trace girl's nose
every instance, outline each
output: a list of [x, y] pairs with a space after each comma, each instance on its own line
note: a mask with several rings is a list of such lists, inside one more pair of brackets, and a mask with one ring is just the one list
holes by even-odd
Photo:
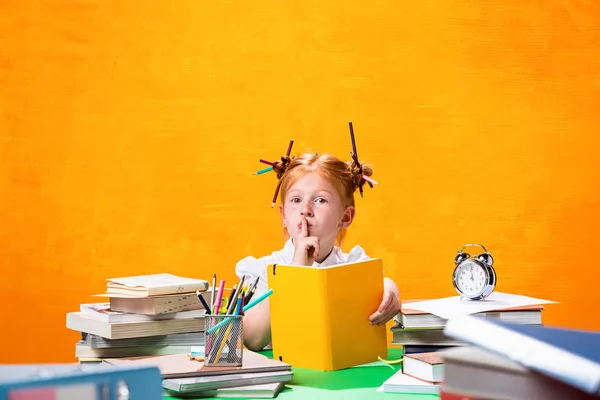
[[302, 206], [301, 215], [302, 215], [306, 217], [311, 217], [313, 216], [313, 212], [308, 202], [305, 202], [303, 208]]

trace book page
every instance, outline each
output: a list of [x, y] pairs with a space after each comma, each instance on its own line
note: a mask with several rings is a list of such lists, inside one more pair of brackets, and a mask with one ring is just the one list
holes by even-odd
[[410, 309], [417, 310], [433, 314], [445, 319], [458, 316], [494, 310], [500, 310], [513, 307], [557, 303], [554, 301], [535, 298], [520, 295], [497, 292], [494, 292], [484, 300], [473, 300], [466, 298], [462, 299], [458, 296], [409, 303]]
[[171, 274], [164, 273], [162, 274], [157, 274], [114, 278], [106, 279], [110, 282], [131, 288], [139, 287], [142, 288], [152, 288], [169, 287], [181, 285], [186, 285], [190, 284], [207, 282], [207, 281], [196, 279], [176, 276]]

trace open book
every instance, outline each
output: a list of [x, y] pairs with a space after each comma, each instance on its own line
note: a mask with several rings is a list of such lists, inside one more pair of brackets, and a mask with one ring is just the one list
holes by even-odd
[[[270, 300], [271, 328], [274, 357], [297, 367], [331, 371], [377, 361], [378, 357], [387, 358], [386, 325], [371, 325], [368, 317], [378, 309], [383, 297], [383, 275], [382, 262], [379, 258], [319, 268], [278, 264], [268, 266], [267, 273], [269, 287], [274, 290]], [[298, 329], [299, 325], [305, 329]]]
[[107, 279], [107, 291], [106, 295], [110, 296], [133, 297], [142, 297], [195, 292], [197, 290], [201, 292], [208, 290], [209, 285], [208, 281], [204, 280], [177, 276], [171, 274], [164, 273], [160, 274], [156, 274], [114, 278]]

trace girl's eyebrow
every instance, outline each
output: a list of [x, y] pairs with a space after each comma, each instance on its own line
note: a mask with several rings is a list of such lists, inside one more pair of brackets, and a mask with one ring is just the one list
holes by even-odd
[[[331, 192], [326, 189], [322, 188], [323, 189], [318, 189], [314, 192], [314, 196], [315, 195], [322, 193], [322, 192], [332, 195], [332, 192]], [[302, 191], [298, 189], [293, 189], [288, 192], [289, 195], [299, 194], [303, 192]]]

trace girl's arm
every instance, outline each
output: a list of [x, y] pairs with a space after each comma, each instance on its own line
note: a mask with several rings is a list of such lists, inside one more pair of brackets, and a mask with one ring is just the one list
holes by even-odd
[[243, 321], [243, 338], [244, 344], [250, 351], [261, 351], [271, 340], [270, 311], [269, 300], [265, 299], [260, 303], [246, 312]]
[[380, 325], [384, 324], [390, 320], [400, 311], [399, 292], [398, 288], [394, 281], [384, 276], [384, 290], [382, 302], [377, 311], [374, 312], [369, 318], [372, 324]]
[[390, 291], [394, 293], [395, 294], [397, 299], [399, 300], [400, 298], [399, 290], [395, 282], [389, 278], [385, 277], [384, 278], [384, 292], [386, 291]]

